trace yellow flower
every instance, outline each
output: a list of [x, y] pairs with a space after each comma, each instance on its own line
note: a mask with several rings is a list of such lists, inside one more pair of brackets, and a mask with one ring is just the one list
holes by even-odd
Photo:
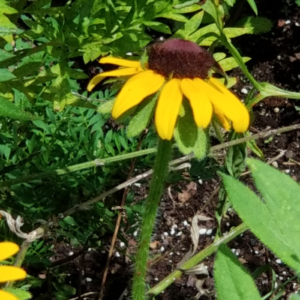
[[[12, 266], [0, 265], [0, 283], [22, 279], [26, 278], [26, 272], [20, 268]], [[15, 243], [9, 242], [1, 242], [0, 245], [0, 261], [1, 261], [8, 258], [13, 255], [19, 251], [19, 247]], [[0, 299], [3, 300], [19, 300], [15, 296], [5, 291], [0, 290]]]
[[101, 73], [92, 78], [88, 86], [89, 92], [99, 83], [107, 77], [131, 76], [124, 85], [118, 95], [113, 106], [112, 115], [115, 119], [119, 117], [128, 110], [137, 105], [148, 96], [160, 91], [155, 113], [155, 125], [160, 138], [167, 140], [172, 138], [174, 129], [182, 102], [184, 95], [188, 100], [193, 113], [195, 123], [198, 127], [205, 128], [210, 124], [214, 112], [226, 130], [230, 129], [230, 121], [236, 132], [244, 132], [248, 129], [249, 123], [249, 113], [245, 107], [238, 98], [234, 95], [218, 80], [209, 76], [208, 73], [211, 68], [218, 66], [211, 55], [199, 46], [192, 42], [179, 39], [171, 39], [159, 44], [155, 44], [148, 49], [149, 60], [145, 70], [139, 61], [134, 61], [112, 57], [105, 57], [100, 59], [100, 64], [110, 64], [119, 65], [118, 69]]

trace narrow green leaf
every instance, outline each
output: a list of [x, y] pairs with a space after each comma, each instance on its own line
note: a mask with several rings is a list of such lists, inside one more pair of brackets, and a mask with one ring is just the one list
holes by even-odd
[[143, 24], [148, 27], [159, 32], [165, 33], [167, 34], [171, 34], [171, 30], [170, 30], [169, 26], [166, 25], [160, 22], [152, 21], [144, 21]]
[[237, 258], [226, 245], [221, 245], [219, 248], [214, 266], [214, 276], [216, 287], [218, 300], [261, 300], [260, 295], [251, 276], [241, 264]]
[[6, 117], [14, 119], [27, 121], [28, 120], [37, 120], [42, 118], [33, 115], [27, 112], [21, 110], [11, 102], [5, 98], [4, 98], [0, 96], [0, 116]]
[[[226, 58], [218, 62], [221, 67], [225, 72], [233, 69], [240, 66], [239, 65], [237, 61], [236, 61], [234, 57], [228, 57], [230, 58]], [[244, 63], [250, 60], [252, 58], [248, 57], [242, 57]]]
[[179, 14], [175, 14], [171, 12], [167, 12], [165, 13], [159, 14], [157, 17], [161, 18], [165, 18], [170, 19], [181, 22], [186, 22], [189, 20], [184, 16]]
[[269, 166], [257, 160], [249, 159], [248, 164], [257, 187], [262, 196], [262, 200], [257, 197], [251, 190], [238, 181], [226, 175], [222, 175], [229, 198], [242, 220], [248, 225], [253, 233], [265, 244], [283, 261], [295, 270], [300, 271], [300, 241], [299, 236], [300, 232], [298, 223], [300, 212], [300, 186], [288, 176]]
[[157, 94], [150, 99], [142, 102], [138, 108], [138, 110], [130, 122], [127, 128], [127, 134], [128, 138], [136, 136], [142, 132], [145, 129], [149, 122], [152, 116], [154, 107], [156, 103], [157, 99]]
[[256, 5], [255, 0], [247, 0], [250, 6], [256, 15], [258, 14], [257, 6]]
[[3, 68], [4, 69], [0, 69], [0, 82], [3, 82], [8, 81], [17, 77], [13, 74], [7, 69]]

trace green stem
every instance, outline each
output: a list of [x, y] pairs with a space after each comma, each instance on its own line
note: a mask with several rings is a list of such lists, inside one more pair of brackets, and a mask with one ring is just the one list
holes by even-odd
[[95, 167], [102, 166], [106, 164], [115, 162], [128, 159], [149, 154], [156, 152], [157, 148], [151, 148], [149, 149], [141, 150], [130, 153], [123, 154], [116, 156], [103, 159], [98, 159], [91, 161], [66, 167], [64, 168], [46, 171], [41, 173], [35, 174], [30, 175], [15, 179], [0, 182], [0, 187], [9, 186], [17, 184], [47, 177], [52, 176], [69, 174], [70, 173], [89, 168]]
[[133, 280], [133, 300], [141, 300], [145, 299], [145, 283], [146, 277], [149, 246], [157, 212], [157, 211], [164, 185], [164, 180], [168, 170], [168, 165], [171, 155], [171, 142], [160, 139], [157, 150], [157, 154], [154, 166], [154, 170], [150, 186], [149, 194], [145, 202], [145, 210], [141, 230], [140, 239], [137, 252]]
[[187, 270], [197, 265], [207, 257], [216, 251], [221, 244], [227, 243], [248, 229], [248, 226], [243, 223], [238, 226], [230, 231], [230, 232], [219, 239], [195, 255], [183, 264], [181, 265], [180, 270], [175, 270], [165, 278], [158, 284], [149, 290], [148, 293], [155, 296], [163, 291], [178, 278], [184, 273], [184, 270]]

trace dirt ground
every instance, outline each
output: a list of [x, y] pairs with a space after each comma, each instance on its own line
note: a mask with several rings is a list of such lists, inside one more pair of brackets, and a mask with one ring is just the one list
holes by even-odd
[[[195, 214], [199, 212], [208, 219], [199, 223], [201, 231], [197, 252], [212, 243], [216, 232], [217, 224], [215, 217], [218, 195], [215, 191], [219, 188], [220, 181], [213, 170], [214, 166], [212, 162], [207, 169], [209, 176], [205, 177], [191, 175], [188, 171], [183, 175], [187, 178], [176, 185], [168, 184], [161, 204], [158, 218], [151, 246], [151, 255], [152, 259], [148, 278], [149, 286], [153, 286], [174, 270], [191, 246], [190, 231], [192, 219]], [[295, 6], [294, 1], [284, 1], [275, 0], [270, 6], [270, 1], [258, 1], [258, 7], [261, 15], [272, 19], [273, 25], [271, 32], [261, 35], [249, 35], [234, 39], [234, 43], [243, 55], [253, 58], [247, 65], [250, 71], [258, 81], [265, 81], [291, 91], [300, 91], [300, 7]], [[257, 278], [256, 283], [262, 295], [267, 294], [272, 288], [272, 283], [278, 288], [296, 275], [253, 236], [250, 232], [246, 233], [230, 242], [229, 246], [249, 271], [253, 272], [259, 268], [269, 264], [277, 276], [273, 277], [270, 267]], [[272, 139], [258, 140], [257, 144], [263, 152], [267, 161], [273, 160], [272, 165], [286, 173], [299, 182], [300, 178], [300, 130], [274, 136]], [[250, 131], [255, 133], [299, 123], [300, 117], [296, 100], [271, 97], [261, 102], [253, 108], [254, 118]], [[98, 299], [98, 294], [107, 257], [107, 252], [101, 253], [95, 250], [91, 250], [84, 255], [84, 262], [79, 259], [69, 263], [70, 282], [74, 282], [74, 287], [78, 288], [78, 278], [80, 278], [81, 299]], [[131, 284], [132, 268], [132, 263], [125, 254], [133, 252], [136, 245], [136, 234], [127, 238], [128, 248], [118, 241], [116, 245], [117, 249], [111, 262], [105, 289], [104, 300], [130, 299], [130, 295], [127, 291]], [[199, 287], [199, 279], [191, 278], [184, 276], [177, 280], [163, 293], [154, 299], [165, 300], [201, 299], [215, 299], [213, 276], [213, 266], [214, 256], [211, 256], [203, 262], [209, 272]], [[234, 70], [231, 75], [237, 76], [238, 83], [233, 90], [242, 100], [251, 87], [240, 70]], [[229, 210], [221, 226], [223, 233], [241, 222], [233, 210]], [[284, 286], [285, 293], [279, 299], [288, 299], [289, 294], [298, 290], [299, 286], [295, 278]], [[244, 175], [241, 180], [251, 182], [249, 175]], [[246, 5], [241, 13], [251, 14]], [[62, 249], [62, 253], [67, 253], [71, 249]], [[144, 189], [138, 189], [141, 194]], [[256, 156], [250, 152], [249, 156]]]

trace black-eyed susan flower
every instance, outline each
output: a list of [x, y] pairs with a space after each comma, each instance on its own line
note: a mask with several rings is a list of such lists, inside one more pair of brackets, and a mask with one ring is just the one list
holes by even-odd
[[[12, 266], [0, 265], [0, 283], [4, 283], [4, 282], [17, 280], [24, 279], [26, 276], [26, 272], [20, 268]], [[0, 245], [0, 261], [4, 260], [10, 257], [19, 251], [19, 247], [15, 243], [9, 242], [1, 242]], [[0, 290], [0, 299], [7, 300], [19, 300], [15, 296], [10, 293], [6, 292], [7, 291]]]
[[245, 132], [249, 125], [249, 114], [247, 110], [237, 97], [230, 92], [218, 79], [212, 78], [209, 74], [210, 69], [216, 65], [212, 56], [206, 51], [193, 42], [179, 39], [171, 39], [162, 43], [152, 45], [148, 51], [149, 58], [148, 63], [144, 66], [138, 61], [134, 61], [112, 57], [105, 57], [100, 59], [100, 63], [105, 64], [114, 64], [121, 67], [115, 70], [101, 73], [92, 78], [88, 86], [90, 92], [99, 82], [108, 77], [131, 76], [126, 82], [117, 96], [113, 107], [112, 114], [113, 118], [118, 118], [127, 111], [137, 105], [147, 97], [159, 91], [159, 97], [156, 105], [155, 118], [155, 125], [160, 138], [167, 140], [172, 138], [174, 130], [182, 102], [185, 96], [188, 100], [193, 113], [194, 121], [198, 127], [205, 128], [210, 124], [213, 114], [217, 116], [225, 129], [228, 130], [231, 124], [236, 132]]

